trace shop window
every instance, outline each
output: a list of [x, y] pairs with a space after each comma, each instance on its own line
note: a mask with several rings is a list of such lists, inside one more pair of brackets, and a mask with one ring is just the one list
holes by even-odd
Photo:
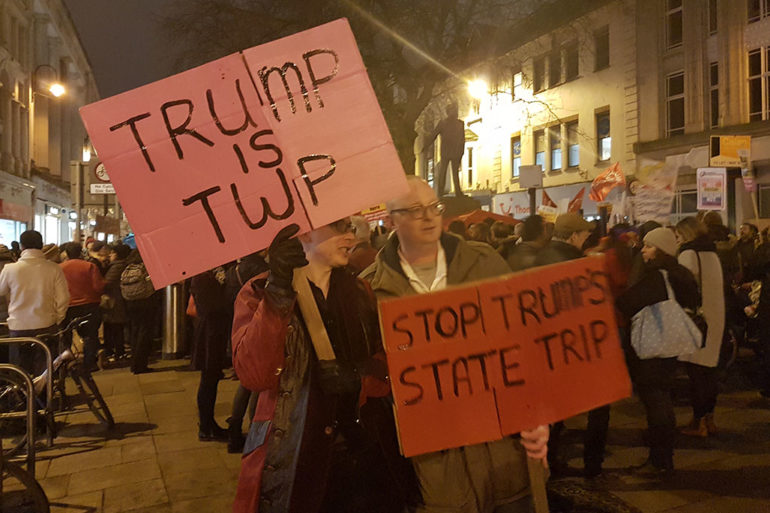
[[610, 123], [610, 117], [609, 112], [604, 112], [596, 115], [596, 120], [597, 140], [598, 144], [597, 149], [598, 161], [608, 161], [611, 157], [611, 146]]
[[521, 158], [521, 137], [513, 137], [511, 140], [512, 168], [512, 173], [511, 175], [513, 179], [518, 179], [520, 174]]
[[534, 59], [533, 64], [533, 91], [537, 93], [545, 89], [545, 58], [541, 57]]
[[570, 168], [579, 166], [579, 154], [578, 121], [574, 121], [566, 124], [566, 128], [568, 149], [568, 153], [567, 164]]
[[709, 0], [708, 5], [708, 12], [709, 34], [711, 35], [716, 34], [718, 29], [718, 21], [717, 0]]
[[710, 64], [710, 128], [716, 128], [719, 124], [719, 82], [718, 63], [714, 62]]
[[667, 0], [666, 27], [666, 43], [668, 50], [680, 46], [682, 43], [683, 25], [683, 19], [682, 0]]
[[697, 214], [697, 190], [678, 190], [675, 195], [674, 200], [672, 203], [671, 218], [671, 224], [674, 225], [684, 218], [693, 216]]
[[562, 166], [561, 132], [561, 125], [556, 125], [548, 128], [551, 157], [551, 171], [561, 170]]
[[770, 119], [770, 47], [755, 49], [749, 52], [748, 57], [749, 81], [749, 108], [750, 122]]
[[564, 46], [565, 79], [566, 82], [577, 78], [579, 74], [579, 47], [577, 41], [573, 41]]
[[534, 132], [535, 156], [535, 164], [540, 165], [543, 170], [545, 169], [545, 134], [543, 130], [538, 131]]
[[770, 15], [770, 0], [747, 0], [748, 14], [748, 22], [751, 23], [755, 22]]
[[595, 72], [610, 66], [610, 51], [609, 28], [610, 27], [606, 26], [601, 28], [594, 33], [595, 60]]
[[666, 127], [666, 137], [670, 137], [678, 135], [684, 134], [685, 115], [684, 94], [684, 72], [677, 72], [666, 77], [666, 118], [667, 122]]

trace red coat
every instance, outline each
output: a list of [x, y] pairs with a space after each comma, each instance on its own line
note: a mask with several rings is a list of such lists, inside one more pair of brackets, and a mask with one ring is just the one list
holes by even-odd
[[70, 259], [60, 264], [65, 276], [68, 286], [70, 294], [70, 301], [69, 306], [76, 306], [90, 304], [100, 303], [101, 295], [105, 287], [105, 281], [99, 269], [92, 263], [79, 258], [75, 259]]
[[[263, 290], [263, 281], [256, 277], [245, 284], [235, 300], [232, 338], [234, 367], [243, 386], [260, 394], [244, 453], [233, 509], [233, 513], [251, 513], [287, 510], [291, 500], [294, 510], [312, 513], [311, 508], [323, 499], [327, 461], [335, 434], [331, 408], [327, 408], [314, 385], [310, 369], [315, 357], [309, 340], [291, 297], [275, 299]], [[362, 380], [360, 404], [368, 397], [383, 397], [390, 393], [389, 384], [367, 375]], [[301, 491], [292, 498], [291, 485], [295, 481], [303, 483]], [[312, 452], [311, 457], [303, 459], [298, 453]], [[265, 472], [270, 472], [270, 483], [265, 481]], [[302, 408], [307, 409], [306, 414], [295, 414]]]

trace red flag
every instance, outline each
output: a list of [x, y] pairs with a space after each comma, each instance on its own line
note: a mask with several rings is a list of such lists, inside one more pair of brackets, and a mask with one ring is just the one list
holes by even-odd
[[585, 191], [585, 188], [581, 188], [577, 193], [573, 199], [569, 202], [568, 207], [568, 212], [573, 213], [578, 213], [582, 208], [583, 199]]
[[544, 206], [552, 207], [557, 208], [557, 206], [553, 200], [547, 194], [545, 189], [543, 189], [542, 192], [542, 198], [541, 205]]
[[600, 202], [603, 201], [612, 189], [618, 186], [626, 184], [625, 177], [618, 163], [615, 163], [595, 178], [591, 185], [591, 191], [589, 195], [590, 199], [596, 202]]

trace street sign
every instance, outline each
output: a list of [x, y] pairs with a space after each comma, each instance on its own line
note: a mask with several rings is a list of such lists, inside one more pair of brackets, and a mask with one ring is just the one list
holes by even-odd
[[110, 183], [91, 183], [90, 186], [90, 194], [114, 194], [115, 192], [113, 185]]
[[103, 163], [99, 162], [94, 168], [94, 172], [97, 179], [103, 182], [107, 183], [111, 182], [105, 167]]
[[711, 136], [710, 141], [710, 167], [745, 167], [750, 159], [751, 140], [751, 136]]
[[522, 165], [519, 169], [520, 173], [519, 182], [520, 187], [525, 189], [542, 187], [543, 181], [542, 166], [538, 165]]

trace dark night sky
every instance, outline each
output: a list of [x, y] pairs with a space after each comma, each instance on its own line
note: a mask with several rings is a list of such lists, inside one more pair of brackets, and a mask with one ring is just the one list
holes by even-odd
[[163, 0], [64, 0], [71, 13], [90, 61], [101, 96], [105, 98], [136, 87], [165, 77], [172, 74], [173, 55], [169, 55], [168, 44], [160, 24], [161, 9], [168, 4]]

